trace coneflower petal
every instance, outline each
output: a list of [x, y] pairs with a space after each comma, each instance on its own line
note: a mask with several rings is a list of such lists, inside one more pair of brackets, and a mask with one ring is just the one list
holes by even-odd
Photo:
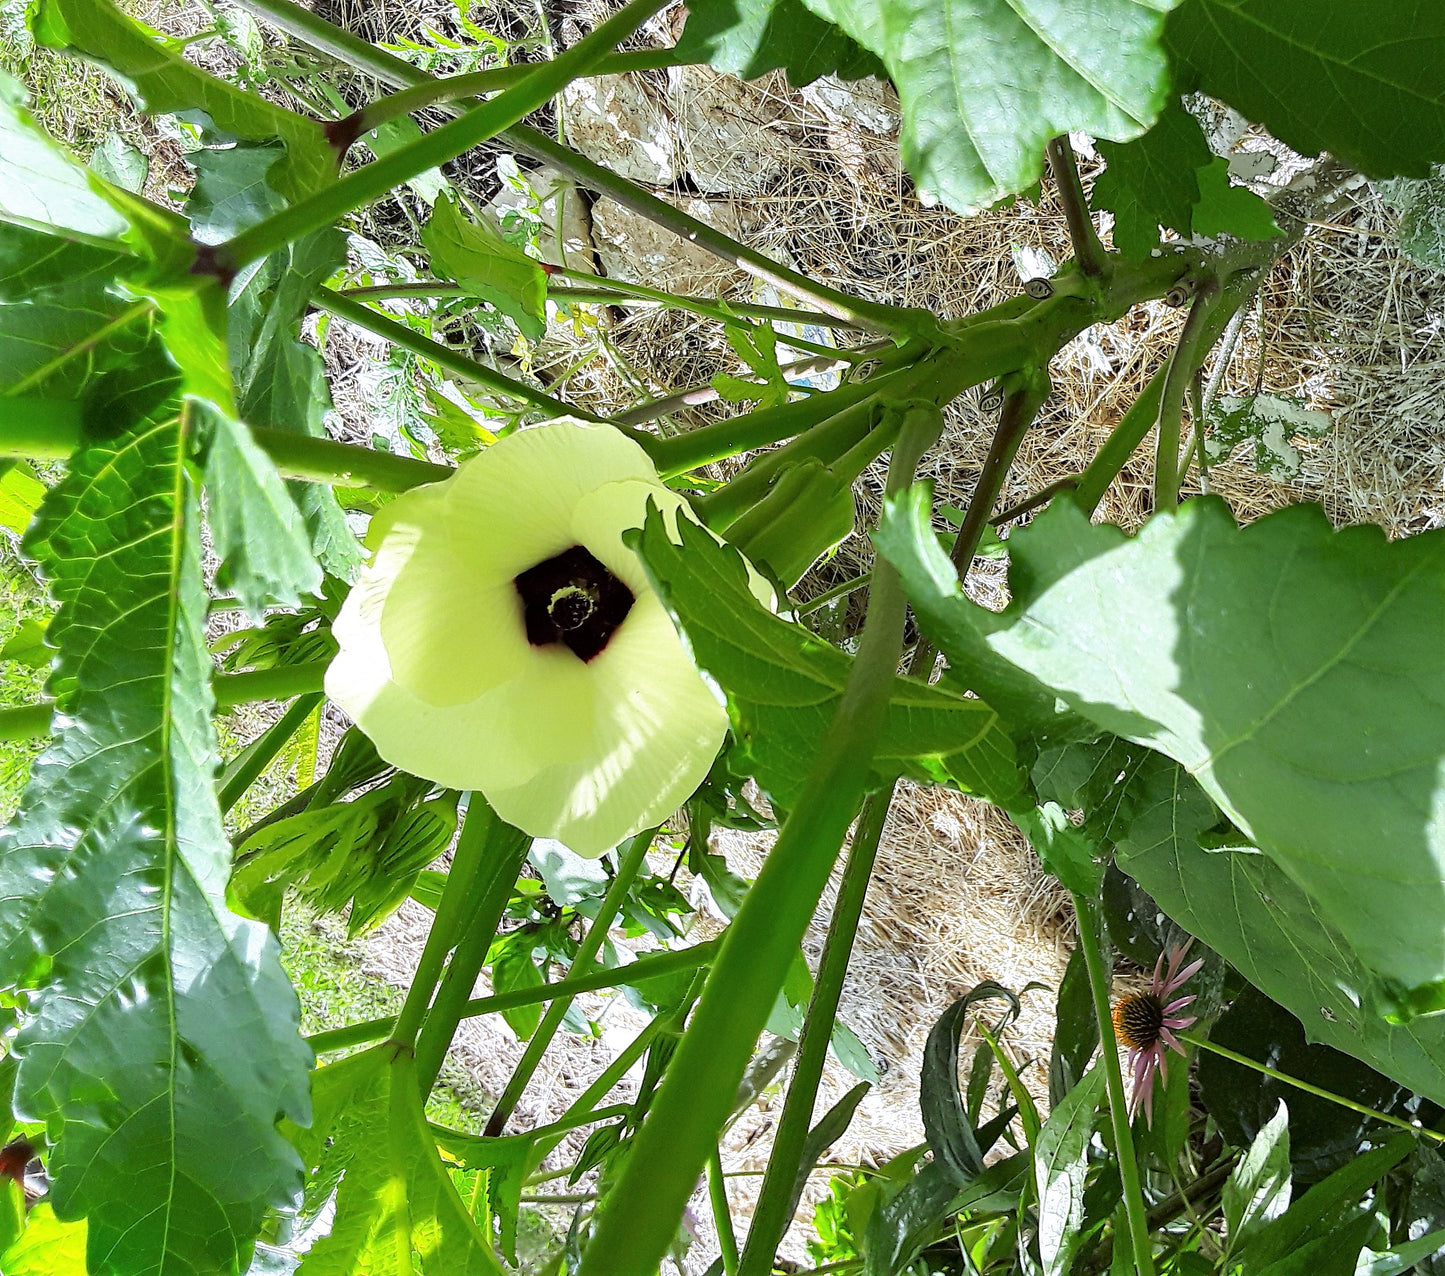
[[1202, 958], [1194, 961], [1169, 980], [1161, 991], [1166, 996], [1176, 990], [1196, 974], [1203, 967], [1204, 961]]
[[1197, 1017], [1189, 1016], [1182, 1017], [1171, 1017], [1161, 1020], [1161, 1028], [1166, 1027], [1178, 1030], [1184, 1030], [1193, 1026], [1197, 1021]]
[[1167, 1026], [1161, 1026], [1160, 1031], [1160, 1036], [1163, 1042], [1176, 1051], [1182, 1054], [1185, 1054], [1183, 1047]]
[[1173, 1014], [1187, 1006], [1196, 998], [1192, 995], [1177, 999], [1163, 1007], [1163, 1013], [1167, 1015]]

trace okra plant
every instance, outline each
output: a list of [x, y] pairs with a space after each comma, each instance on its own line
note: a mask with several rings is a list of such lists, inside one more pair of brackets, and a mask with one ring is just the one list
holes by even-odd
[[[438, 74], [283, 0], [237, 0], [265, 30], [379, 89], [354, 111], [335, 91], [312, 93], [314, 113], [209, 74], [110, 0], [32, 0], [25, 18], [38, 44], [101, 65], [146, 114], [182, 118], [197, 140], [190, 194], [168, 206], [106, 178], [43, 134], [17, 81], [0, 82], [0, 476], [30, 521], [22, 546], [52, 594], [47, 699], [0, 712], [4, 738], [50, 737], [0, 846], [0, 959], [10, 1128], [0, 1264], [8, 1275], [475, 1274], [515, 1271], [522, 1190], [570, 1133], [587, 1130], [573, 1223], [539, 1271], [648, 1276], [686, 1247], [688, 1201], [706, 1178], [726, 1276], [797, 1270], [777, 1257], [808, 1176], [853, 1115], [862, 1087], [813, 1122], [853, 938], [895, 784], [943, 785], [1002, 807], [1074, 898], [1079, 947], [1062, 988], [1046, 1118], [999, 1042], [1022, 991], [981, 984], [934, 1027], [923, 1066], [924, 1147], [837, 1179], [818, 1213], [818, 1270], [857, 1272], [1401, 1272], [1437, 1261], [1445, 1215], [1439, 1108], [1445, 1085], [1445, 531], [1394, 541], [1300, 503], [1242, 527], [1218, 496], [1191, 497], [1220, 366], [1270, 268], [1361, 179], [1423, 181], [1445, 158], [1445, 7], [1416, 0], [694, 0], [675, 47], [623, 50], [667, 0], [633, 0], [553, 56]], [[526, 123], [577, 77], [695, 63], [733, 74], [891, 79], [902, 103], [901, 158], [919, 193], [967, 216], [1048, 183], [1067, 216], [1066, 264], [993, 308], [949, 318], [848, 294], [769, 259]], [[738, 267], [787, 302], [686, 297], [598, 278], [585, 289], [503, 236], [455, 189], [432, 190], [412, 278], [361, 277], [344, 232], [354, 214], [482, 144], [539, 162]], [[692, 429], [670, 425], [686, 395], [639, 402], [605, 421], [519, 370], [438, 340], [381, 303], [402, 298], [537, 340], [561, 304], [674, 305], [721, 325], [755, 375], [718, 384], [739, 410]], [[1158, 300], [1186, 312], [1175, 348], [1084, 469], [1014, 512], [996, 508], [1015, 453], [1049, 395], [1054, 357], [1079, 334]], [[365, 932], [412, 895], [435, 917], [400, 1012], [305, 1037], [277, 942], [283, 910], [305, 904]], [[314, 315], [354, 323], [466, 385], [426, 456], [332, 440]], [[515, 1129], [515, 1106], [582, 991], [625, 984], [651, 1021], [557, 1122]], [[746, 1228], [730, 1216], [718, 1141], [780, 994], [804, 1020], [760, 1196]], [[429, 1122], [426, 1104], [463, 1017], [502, 1012], [529, 1046], [481, 1134]], [[954, 401], [976, 391], [993, 417], [993, 439], [960, 525], [946, 525], [916, 474]], [[323, 775], [233, 837], [224, 819], [329, 698], [353, 723]], [[877, 547], [858, 632], [822, 637], [789, 592], [820, 557], [854, 533]], [[1233, 183], [1198, 119], [1212, 99], [1313, 160], [1267, 200]], [[661, 843], [679, 847], [730, 919], [718, 941], [687, 947], [668, 921], [687, 904], [645, 859]], [[852, 371], [828, 390], [793, 385], [775, 355], [784, 323], [831, 330]], [[1152, 447], [1154, 513], [1135, 534], [1091, 518], [1126, 462]], [[1009, 607], [987, 611], [960, 584], [997, 515], [1009, 512]], [[777, 824], [776, 845], [750, 885], [708, 850], [709, 830]], [[215, 716], [253, 700], [281, 702], [273, 724], [222, 768]], [[823, 960], [799, 982], [800, 943], [847, 842]], [[853, 485], [886, 456], [886, 501], [876, 526], [854, 529]], [[220, 663], [207, 644], [208, 616], [227, 607], [252, 619]], [[1112, 997], [1113, 948], [1155, 971], [1148, 990]], [[667, 940], [626, 968], [607, 938], [616, 925]], [[1105, 166], [1086, 192], [1069, 135], [1092, 138]], [[986, 1043], [958, 1081], [959, 1034], [972, 1017]], [[624, 1103], [613, 1089], [643, 1059], [642, 1082]], [[566, 973], [543, 983], [537, 953]]]

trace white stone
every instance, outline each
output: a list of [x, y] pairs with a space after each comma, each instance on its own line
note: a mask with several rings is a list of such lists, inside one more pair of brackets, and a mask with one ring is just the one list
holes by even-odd
[[670, 186], [678, 176], [676, 125], [665, 105], [640, 77], [635, 76], [604, 76], [572, 81], [561, 94], [566, 136], [571, 146], [629, 180], [652, 186]]

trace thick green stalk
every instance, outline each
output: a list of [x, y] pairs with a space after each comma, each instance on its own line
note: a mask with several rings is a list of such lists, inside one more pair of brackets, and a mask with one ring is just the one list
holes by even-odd
[[432, 1088], [486, 959], [532, 841], [531, 837], [502, 820], [474, 793], [467, 814], [468, 825], [483, 816], [487, 823], [477, 833], [486, 840], [485, 857], [471, 889], [471, 914], [460, 933], [454, 952], [416, 1039], [417, 1078], [424, 1096]]
[[516, 380], [423, 335], [345, 294], [321, 286], [311, 296], [314, 304], [404, 349], [428, 359], [456, 375], [472, 380], [496, 393], [543, 410], [551, 416], [571, 415], [592, 420], [598, 419], [585, 409], [571, 405], [523, 382]]
[[852, 840], [803, 1027], [796, 1062], [744, 1250], [738, 1276], [770, 1276], [776, 1254], [791, 1221], [794, 1192], [855, 937], [893, 792], [892, 785], [867, 797]]
[[666, 0], [630, 0], [629, 4], [556, 59], [533, 66], [524, 80], [439, 128], [321, 189], [315, 194], [257, 223], [214, 249], [214, 261], [219, 269], [233, 272], [310, 233], [328, 227], [350, 211], [368, 205], [415, 176], [442, 164], [503, 132], [549, 100], [575, 78], [587, 74], [593, 66], [665, 5]]
[[495, 816], [480, 794], [475, 792], [470, 795], [468, 807], [440, 903], [401, 1011], [388, 1036], [389, 1040], [408, 1050], [414, 1050], [418, 1032], [425, 1018], [447, 955], [457, 940], [474, 905], [476, 888], [486, 872], [495, 848], [494, 838], [503, 830], [512, 831]]
[[1053, 138], [1047, 145], [1046, 153], [1065, 213], [1077, 265], [1086, 276], [1097, 277], [1104, 275], [1108, 259], [1093, 225], [1086, 198], [1079, 175], [1071, 142], [1067, 134]]
[[[818, 283], [780, 265], [602, 167], [527, 125], [516, 124], [501, 135], [511, 147], [551, 164], [577, 182], [608, 197], [811, 306], [858, 327], [883, 334], [905, 334], [936, 329], [933, 315], [864, 301]], [[428, 73], [344, 31], [289, 0], [242, 0], [243, 7], [353, 67], [397, 87], [408, 87], [434, 80]], [[451, 102], [442, 106], [460, 114], [464, 107]], [[557, 60], [556, 66], [576, 52], [576, 47]]]
[[[521, 63], [431, 80], [376, 98], [355, 113], [354, 122], [343, 130], [339, 121], [336, 128], [355, 137], [371, 131], [390, 120], [439, 103], [480, 96], [510, 88], [524, 81], [538, 66], [534, 63]], [[679, 62], [671, 48], [617, 52], [599, 59], [589, 72], [596, 75], [617, 74], [687, 65]]]
[[323, 690], [323, 680], [330, 661], [322, 660], [234, 674], [221, 674], [214, 677], [212, 683], [217, 709], [226, 709], [242, 703], [259, 700], [283, 700], [304, 694]]
[[323, 699], [322, 693], [316, 692], [298, 697], [274, 724], [252, 743], [225, 768], [219, 783], [217, 796], [222, 814], [228, 813], [295, 734]]
[[[804, 789], [762, 871], [729, 928], [699, 1004], [612, 1191], [600, 1208], [592, 1241], [582, 1256], [585, 1276], [634, 1276], [655, 1270], [672, 1239], [687, 1200], [727, 1118], [755, 1044], [820, 897], [870, 776], [874, 744], [884, 719], [899, 656], [906, 603], [896, 571], [884, 563], [875, 568], [871, 600], [859, 648], [842, 700]], [[924, 451], [937, 437], [942, 421], [938, 411], [914, 410], [890, 465], [889, 490], [906, 488]]]
[[[668, 950], [646, 955], [624, 967], [594, 971], [590, 974], [535, 987], [521, 988], [467, 1001], [460, 1018], [469, 1018], [549, 1001], [557, 997], [574, 997], [582, 993], [626, 985], [632, 986], [647, 980], [708, 965], [717, 951], [717, 940], [678, 950]], [[306, 1039], [317, 1055], [385, 1039], [397, 1020], [394, 1015], [320, 1032]]]
[[1216, 309], [1221, 295], [1218, 281], [1210, 275], [1201, 282], [1175, 349], [1170, 357], [1160, 395], [1156, 420], [1157, 434], [1154, 492], [1155, 510], [1173, 510], [1177, 508], [1182, 473], [1180, 461], [1181, 424], [1184, 399], [1188, 387], [1214, 339], [1207, 322], [1210, 312]]
[[1379, 1111], [1287, 1074], [1219, 1045], [1208, 1038], [1195, 1033], [1179, 1031], [1174, 1033], [1181, 1041], [1207, 1051], [1316, 1097], [1323, 1099], [1380, 1122], [1441, 1143], [1445, 1143], [1445, 1134]]
[[[583, 976], [590, 973], [614, 920], [620, 913], [633, 883], [643, 866], [657, 830], [649, 829], [633, 838], [569, 969], [569, 977]], [[488, 1119], [484, 1134], [490, 1138], [500, 1135], [572, 1004], [573, 997], [565, 994], [553, 998], [546, 1014], [532, 1035], [525, 1051]]]
[[1106, 968], [1099, 933], [1099, 918], [1094, 902], [1074, 893], [1073, 898], [1077, 920], [1079, 945], [1083, 951], [1100, 1035], [1102, 1063], [1125, 1205], [1138, 1276], [1154, 1276], [1153, 1260], [1123, 1082], [1110, 1006], [1110, 976]]

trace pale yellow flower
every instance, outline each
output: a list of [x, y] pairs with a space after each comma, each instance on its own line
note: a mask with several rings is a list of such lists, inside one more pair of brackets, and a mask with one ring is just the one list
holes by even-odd
[[695, 667], [633, 551], [623, 544], [622, 532], [642, 526], [650, 500], [672, 524], [692, 514], [683, 499], [662, 485], [645, 451], [612, 427], [562, 420], [513, 434], [481, 452], [445, 481], [406, 492], [376, 515], [369, 540], [375, 552], [332, 628], [341, 650], [326, 674], [326, 692], [357, 722], [387, 762], [447, 787], [481, 791], [500, 817], [530, 834], [554, 838], [581, 855], [599, 856], [627, 836], [665, 819], [704, 779], [728, 727], [726, 712]]

